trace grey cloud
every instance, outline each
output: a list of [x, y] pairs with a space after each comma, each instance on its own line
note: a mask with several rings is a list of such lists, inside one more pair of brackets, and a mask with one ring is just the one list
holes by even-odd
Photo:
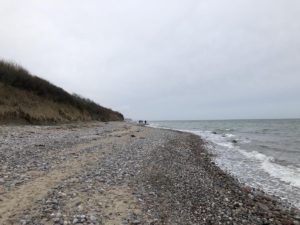
[[1, 0], [0, 13], [0, 47], [1, 57], [19, 62], [34, 73], [47, 79], [71, 92], [75, 92], [88, 97], [104, 105], [122, 111], [127, 117], [153, 119], [207, 119], [300, 117], [300, 75], [300, 2], [295, 0], [252, 0], [242, 1], [238, 0], [162, 1], [117, 0], [111, 1], [60, 1], [56, 0], [34, 1]]

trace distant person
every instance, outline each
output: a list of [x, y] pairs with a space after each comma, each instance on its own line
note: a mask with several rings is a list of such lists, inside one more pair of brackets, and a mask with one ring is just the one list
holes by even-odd
[[145, 120], [144, 122], [146, 126], [147, 122], [147, 121]]

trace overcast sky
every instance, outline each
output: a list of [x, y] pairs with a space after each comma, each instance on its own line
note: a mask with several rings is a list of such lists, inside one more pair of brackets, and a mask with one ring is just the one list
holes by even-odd
[[250, 118], [300, 118], [300, 0], [294, 0], [143, 0], [85, 0], [25, 0], [0, 0], [0, 58], [11, 60], [22, 65], [34, 74], [46, 79], [72, 93], [77, 93], [105, 106], [118, 110], [128, 118], [155, 120], [162, 119], [227, 119]]

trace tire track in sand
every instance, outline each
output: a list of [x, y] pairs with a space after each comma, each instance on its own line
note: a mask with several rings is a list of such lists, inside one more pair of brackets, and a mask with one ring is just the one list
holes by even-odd
[[[132, 127], [124, 131], [117, 130], [112, 132], [110, 136], [98, 139], [85, 144], [80, 144], [72, 148], [75, 150], [70, 151], [70, 159], [66, 161], [58, 168], [51, 171], [45, 175], [28, 182], [1, 196], [2, 202], [0, 199], [0, 224], [15, 224], [14, 222], [17, 216], [24, 210], [31, 207], [35, 202], [45, 196], [53, 188], [65, 179], [81, 171], [85, 164], [99, 161], [106, 155], [104, 154], [113, 151], [109, 144], [116, 143], [115, 136], [121, 137], [117, 140], [125, 142], [129, 140], [127, 136], [132, 131]], [[102, 148], [95, 151], [85, 151], [83, 150], [88, 149], [102, 145]], [[73, 158], [72, 153], [80, 153], [77, 157]]]

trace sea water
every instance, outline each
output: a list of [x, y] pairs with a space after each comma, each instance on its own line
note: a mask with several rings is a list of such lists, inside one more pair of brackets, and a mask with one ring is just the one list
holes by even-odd
[[206, 141], [208, 150], [213, 153], [216, 164], [222, 169], [234, 176], [241, 182], [253, 187], [261, 189], [270, 194], [281, 198], [281, 199], [290, 203], [300, 209], [300, 119], [290, 119], [286, 120], [246, 120], [202, 121], [152, 121], [149, 126], [186, 131], [199, 135]]

